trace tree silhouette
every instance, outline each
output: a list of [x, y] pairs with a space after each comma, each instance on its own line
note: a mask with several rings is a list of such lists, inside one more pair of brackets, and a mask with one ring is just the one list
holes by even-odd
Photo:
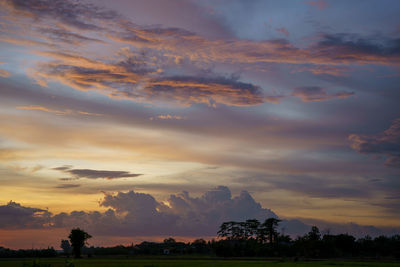
[[320, 231], [319, 230], [317, 226], [312, 226], [311, 230], [307, 235], [307, 236], [310, 241], [319, 241], [321, 237]]
[[64, 253], [68, 255], [69, 253], [70, 255], [71, 249], [72, 249], [69, 241], [67, 240], [61, 240], [61, 245], [59, 246], [63, 249]]
[[79, 228], [74, 228], [76, 229], [72, 229], [70, 235], [68, 236], [72, 245], [75, 258], [80, 258], [81, 256], [81, 249], [85, 244], [87, 239], [91, 238], [92, 236], [87, 233]]
[[260, 227], [259, 232], [258, 239], [259, 239], [263, 242], [265, 241], [266, 237], [267, 237], [270, 244], [271, 244], [277, 240], [278, 233], [276, 230], [278, 224], [281, 220], [274, 218], [267, 218], [263, 224], [261, 224], [261, 229]]

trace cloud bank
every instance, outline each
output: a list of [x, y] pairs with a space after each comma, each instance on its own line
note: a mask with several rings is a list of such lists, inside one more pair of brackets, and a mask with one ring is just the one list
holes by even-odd
[[[158, 201], [152, 195], [131, 190], [127, 192], [119, 192], [115, 194], [105, 194], [99, 205], [108, 208], [105, 212], [93, 211], [74, 211], [66, 213], [53, 214], [45, 210], [26, 207], [14, 202], [10, 202], [0, 207], [0, 228], [7, 229], [66, 228], [79, 227], [90, 229], [90, 233], [96, 235], [125, 237], [130, 236], [186, 236], [190, 237], [203, 236], [215, 236], [221, 223], [227, 221], [243, 221], [250, 218], [255, 218], [261, 221], [271, 217], [279, 218], [274, 212], [261, 206], [247, 191], [243, 191], [237, 196], [232, 197], [230, 189], [221, 185], [197, 197], [191, 197], [187, 191], [177, 194], [173, 194], [165, 201]], [[384, 233], [395, 233], [395, 228], [390, 232], [374, 227], [362, 226], [355, 224], [346, 224], [342, 225], [319, 221], [313, 221], [313, 223], [337, 232], [347, 229], [353, 229], [354, 233], [361, 236], [367, 234], [378, 235]], [[283, 219], [279, 227], [292, 236], [301, 235], [310, 230], [310, 225], [297, 219]]]

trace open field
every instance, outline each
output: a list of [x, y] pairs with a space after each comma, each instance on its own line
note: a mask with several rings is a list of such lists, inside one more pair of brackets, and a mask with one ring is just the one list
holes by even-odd
[[113, 259], [107, 258], [89, 259], [69, 260], [57, 258], [51, 259], [41, 259], [37, 260], [31, 259], [0, 259], [0, 267], [29, 267], [33, 266], [38, 267], [89, 267], [93, 266], [110, 267], [126, 267], [130, 266], [141, 267], [171, 267], [175, 266], [180, 267], [188, 266], [193, 267], [223, 267], [266, 266], [264, 267], [273, 266], [287, 267], [294, 266], [298, 267], [307, 266], [349, 266], [388, 267], [400, 267], [400, 262], [388, 262], [354, 261], [324, 261], [301, 261], [297, 262], [289, 261], [276, 261], [254, 260], [231, 260], [217, 259], [213, 260], [191, 259]]

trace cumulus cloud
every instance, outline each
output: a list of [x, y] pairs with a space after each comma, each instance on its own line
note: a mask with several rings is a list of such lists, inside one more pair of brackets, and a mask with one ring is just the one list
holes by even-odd
[[61, 171], [65, 173], [67, 173], [73, 176], [73, 178], [78, 179], [82, 178], [91, 179], [110, 179], [129, 178], [136, 177], [141, 175], [143, 174], [138, 174], [132, 173], [125, 171], [112, 171], [104, 170], [82, 169], [73, 169], [72, 166], [63, 166], [61, 167], [53, 168], [53, 170]]
[[5, 205], [0, 205], [0, 228], [7, 229], [30, 228], [39, 228], [43, 227], [48, 226], [51, 220], [52, 214], [46, 210], [34, 208], [26, 207], [22, 206], [22, 205], [12, 201], [11, 201]]
[[400, 118], [395, 119], [390, 127], [382, 133], [375, 135], [367, 135], [351, 134], [348, 139], [352, 142], [351, 147], [359, 153], [368, 154], [383, 155], [387, 158], [385, 163], [387, 166], [400, 168]]
[[295, 88], [292, 92], [292, 96], [294, 96], [300, 98], [303, 102], [324, 101], [337, 98], [346, 98], [354, 95], [354, 93], [352, 92], [341, 92], [330, 94], [328, 94], [324, 88], [316, 86], [310, 86], [308, 87], [301, 87]]
[[[6, 205], [0, 206], [0, 228], [4, 229], [63, 228], [79, 227], [91, 230], [90, 234], [108, 236], [169, 236], [173, 235], [182, 236], [215, 236], [221, 223], [227, 221], [243, 221], [250, 218], [255, 218], [261, 221], [271, 217], [279, 218], [274, 212], [261, 206], [247, 191], [243, 191], [237, 196], [233, 197], [229, 188], [221, 185], [197, 197], [193, 197], [186, 191], [179, 194], [173, 194], [165, 201], [158, 201], [150, 194], [135, 192], [134, 190], [112, 194], [107, 193], [99, 204], [109, 209], [103, 212], [97, 211], [73, 211], [69, 213], [62, 212], [54, 215], [45, 210], [27, 207], [11, 201]], [[337, 224], [314, 220], [312, 224], [323, 228], [328, 228], [333, 232], [347, 232], [361, 236], [366, 234], [377, 235], [385, 233], [395, 234], [397, 230], [392, 228], [390, 232], [371, 226], [362, 226], [355, 224]], [[278, 229], [293, 236], [301, 235], [309, 231], [311, 220], [283, 219]]]

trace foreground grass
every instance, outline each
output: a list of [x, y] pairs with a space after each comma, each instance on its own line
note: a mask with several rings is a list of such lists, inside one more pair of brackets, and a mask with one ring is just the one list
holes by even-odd
[[0, 259], [0, 267], [85, 267], [95, 267], [93, 266], [107, 267], [174, 267], [172, 266], [181, 267], [187, 266], [194, 267], [231, 267], [260, 266], [267, 267], [272, 266], [285, 267], [289, 267], [293, 266], [298, 267], [308, 266], [315, 267], [320, 266], [324, 267], [341, 266], [347, 266], [390, 267], [400, 267], [400, 262], [383, 262], [361, 261], [301, 261], [297, 262], [291, 261], [276, 261], [254, 260], [232, 260], [214, 259], [210, 260], [184, 259], [123, 259], [101, 258], [89, 259], [69, 260], [58, 258], [53, 259], [41, 259], [37, 260], [31, 259]]

